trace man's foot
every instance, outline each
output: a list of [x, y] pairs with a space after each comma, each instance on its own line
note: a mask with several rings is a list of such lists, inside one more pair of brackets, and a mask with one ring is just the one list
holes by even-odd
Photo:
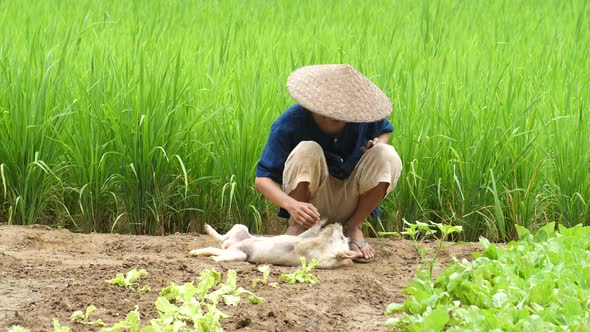
[[352, 260], [356, 262], [363, 263], [370, 262], [375, 256], [375, 251], [368, 243], [365, 239], [360, 228], [356, 227], [347, 227], [347, 235], [350, 239], [350, 249], [354, 251], [361, 252], [364, 256]]

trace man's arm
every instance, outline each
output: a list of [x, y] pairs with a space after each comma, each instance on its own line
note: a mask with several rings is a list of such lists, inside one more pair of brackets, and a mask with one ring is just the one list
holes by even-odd
[[391, 132], [387, 132], [382, 134], [378, 137], [378, 143], [382, 143], [387, 144], [391, 136]]
[[361, 151], [364, 153], [370, 149], [374, 146], [378, 144], [387, 144], [391, 135], [391, 133], [390, 132], [386, 132], [377, 137], [373, 139], [368, 141], [366, 145], [363, 147], [361, 147]]
[[256, 177], [255, 182], [255, 188], [259, 191], [270, 201], [274, 204], [288, 211], [292, 219], [296, 222], [308, 228], [314, 225], [319, 220], [320, 216], [318, 211], [312, 204], [298, 201], [290, 196], [281, 189], [279, 185], [270, 178], [266, 177]]

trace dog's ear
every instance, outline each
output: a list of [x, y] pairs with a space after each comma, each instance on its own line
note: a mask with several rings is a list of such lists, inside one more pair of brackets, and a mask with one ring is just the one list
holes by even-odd
[[362, 253], [350, 250], [346, 250], [338, 253], [336, 257], [338, 258], [336, 259], [352, 259], [363, 256]]

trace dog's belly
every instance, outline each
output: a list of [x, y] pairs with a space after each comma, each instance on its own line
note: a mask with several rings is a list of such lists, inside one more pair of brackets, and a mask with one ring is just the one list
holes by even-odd
[[295, 253], [294, 247], [295, 243], [295, 239], [284, 237], [276, 237], [272, 238], [254, 238], [243, 241], [239, 246], [242, 251], [246, 253], [248, 262], [259, 264], [268, 264], [290, 266], [296, 266], [300, 265], [299, 257]]

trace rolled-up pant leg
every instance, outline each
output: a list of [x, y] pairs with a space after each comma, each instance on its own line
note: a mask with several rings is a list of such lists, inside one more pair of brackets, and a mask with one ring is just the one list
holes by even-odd
[[325, 157], [322, 148], [318, 143], [311, 141], [302, 141], [292, 151], [288, 157], [285, 166], [283, 174], [283, 190], [288, 194], [292, 192], [300, 182], [309, 182], [309, 188], [312, 198], [320, 186], [324, 184], [328, 176], [328, 169]]
[[365, 153], [359, 162], [351, 175], [347, 180], [351, 181], [355, 187], [358, 187], [359, 196], [363, 194], [375, 187], [382, 182], [389, 183], [387, 188], [386, 195], [390, 193], [396, 186], [402, 170], [402, 162], [397, 152], [393, 146], [385, 144], [378, 144]]

